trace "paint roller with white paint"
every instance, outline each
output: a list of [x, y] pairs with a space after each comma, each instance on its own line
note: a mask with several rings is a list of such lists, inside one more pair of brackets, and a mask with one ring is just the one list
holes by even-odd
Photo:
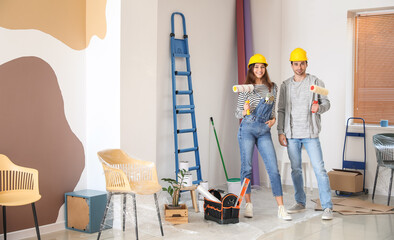
[[[252, 84], [243, 84], [241, 85], [234, 85], [232, 89], [233, 89], [233, 92], [252, 92], [254, 89], [254, 85]], [[250, 110], [247, 110], [247, 115], [250, 115]], [[250, 103], [250, 101], [248, 100], [244, 103]]]
[[233, 92], [252, 92], [254, 89], [254, 85], [252, 84], [243, 84], [241, 85], [234, 85], [232, 89], [233, 89]]

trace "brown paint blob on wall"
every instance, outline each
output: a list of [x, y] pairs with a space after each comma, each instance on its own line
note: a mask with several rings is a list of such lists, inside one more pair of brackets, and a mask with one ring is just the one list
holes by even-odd
[[73, 49], [78, 50], [85, 49], [89, 44], [91, 38], [95, 35], [102, 39], [106, 36], [106, 0], [68, 0], [64, 1], [44, 0], [0, 0], [0, 26], [9, 29], [36, 29], [51, 35], [64, 43]]
[[[85, 160], [83, 145], [71, 130], [65, 116], [62, 96], [55, 73], [48, 63], [37, 57], [22, 57], [0, 65], [0, 153], [9, 157], [11, 161], [18, 165], [37, 169], [39, 173], [39, 187], [42, 198], [36, 203], [39, 225], [54, 223], [58, 216], [59, 210], [64, 202], [64, 193], [73, 191], [78, 182], [84, 168]], [[7, 207], [7, 232], [34, 227], [33, 215], [30, 205], [16, 207]]]

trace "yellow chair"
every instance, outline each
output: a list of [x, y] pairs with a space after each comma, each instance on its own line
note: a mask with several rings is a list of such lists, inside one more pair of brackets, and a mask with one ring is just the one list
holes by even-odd
[[3, 221], [4, 239], [7, 240], [6, 223], [6, 206], [19, 206], [29, 204], [31, 204], [35, 223], [37, 238], [40, 239], [40, 235], [36, 211], [35, 204], [41, 197], [39, 193], [38, 172], [36, 169], [27, 168], [18, 166], [12, 163], [8, 157], [0, 153], [0, 205], [2, 206], [3, 214]]
[[104, 171], [106, 182], [106, 189], [109, 193], [107, 204], [97, 239], [100, 239], [100, 236], [103, 229], [106, 216], [112, 196], [118, 194], [123, 196], [123, 232], [125, 228], [126, 195], [130, 193], [133, 199], [134, 207], [135, 225], [136, 239], [138, 239], [138, 230], [136, 206], [136, 194], [143, 195], [148, 195], [153, 194], [154, 196], [159, 223], [162, 236], [164, 236], [160, 215], [159, 205], [157, 199], [157, 193], [163, 188], [158, 182], [156, 167], [154, 163], [146, 161], [138, 160], [131, 158], [123, 151], [119, 149], [111, 149], [98, 152], [98, 156], [102, 164]]

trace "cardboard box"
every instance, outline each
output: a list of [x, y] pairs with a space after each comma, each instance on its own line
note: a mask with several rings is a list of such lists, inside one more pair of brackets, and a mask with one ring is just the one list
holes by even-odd
[[354, 193], [363, 191], [363, 176], [361, 172], [357, 171], [346, 170], [338, 169], [333, 169], [333, 171], [328, 172], [330, 183], [331, 190], [335, 190]]

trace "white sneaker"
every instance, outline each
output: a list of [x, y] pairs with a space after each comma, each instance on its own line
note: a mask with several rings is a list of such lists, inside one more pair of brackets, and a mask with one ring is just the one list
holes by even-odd
[[326, 210], [325, 208], [322, 216], [322, 220], [332, 220], [333, 218], [333, 213], [332, 209], [328, 208], [326, 208]]
[[288, 221], [292, 220], [292, 218], [287, 212], [284, 206], [283, 205], [279, 205], [281, 206], [278, 206], [278, 217], [281, 219]]
[[252, 218], [253, 216], [253, 206], [251, 202], [247, 203], [246, 203], [244, 216], [248, 218]]

